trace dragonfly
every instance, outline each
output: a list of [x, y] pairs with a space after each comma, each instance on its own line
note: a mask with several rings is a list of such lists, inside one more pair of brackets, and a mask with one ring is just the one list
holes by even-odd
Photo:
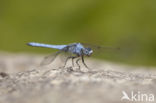
[[[64, 68], [66, 65], [68, 60], [71, 59], [72, 59], [72, 64], [74, 67], [74, 59], [79, 58], [76, 61], [76, 63], [80, 69], [80, 66], [79, 61], [81, 60], [83, 64], [86, 68], [89, 68], [85, 62], [84, 60], [84, 56], [90, 57], [92, 55], [93, 51], [92, 47], [93, 48], [99, 49], [103, 48], [103, 47], [94, 45], [83, 43], [73, 43], [65, 45], [57, 45], [47, 44], [32, 42], [27, 43], [28, 46], [38, 47], [49, 48], [55, 49], [59, 50], [55, 53], [49, 56], [45, 57], [45, 58], [41, 63], [41, 65], [45, 65], [49, 64], [54, 61], [57, 56], [61, 53], [63, 52], [73, 54], [73, 55], [68, 56], [65, 61]], [[109, 47], [104, 47], [104, 48], [106, 48], [113, 49]]]

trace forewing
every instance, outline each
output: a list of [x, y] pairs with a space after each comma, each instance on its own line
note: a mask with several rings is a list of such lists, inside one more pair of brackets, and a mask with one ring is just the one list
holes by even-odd
[[104, 46], [100, 46], [86, 43], [81, 43], [84, 47], [89, 48], [91, 48], [93, 50], [93, 54], [96, 53], [96, 54], [100, 54], [104, 52], [116, 52], [121, 49], [118, 47], [114, 47]]
[[47, 56], [43, 59], [40, 65], [43, 66], [43, 65], [47, 65], [54, 61], [55, 59], [62, 51], [61, 50], [57, 52]]

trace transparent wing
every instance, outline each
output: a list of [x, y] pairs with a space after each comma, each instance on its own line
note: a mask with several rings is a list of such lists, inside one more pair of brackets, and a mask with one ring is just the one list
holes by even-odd
[[118, 47], [114, 47], [104, 46], [100, 46], [86, 43], [81, 43], [84, 47], [89, 48], [91, 48], [93, 51], [93, 55], [96, 55], [94, 54], [99, 55], [100, 55], [104, 53], [110, 53], [108, 54], [113, 53], [114, 55], [114, 51], [116, 53], [121, 49]]
[[80, 43], [82, 44], [86, 47], [87, 47], [98, 50], [120, 50], [120, 48], [118, 47], [114, 47], [104, 46], [100, 46], [86, 43]]
[[54, 61], [55, 59], [62, 51], [61, 50], [57, 52], [47, 56], [43, 59], [40, 65], [43, 66], [43, 65], [47, 65]]
[[62, 63], [66, 63], [65, 62], [68, 57], [75, 56], [74, 54], [68, 52], [64, 52], [60, 54], [59, 57], [59, 58]]

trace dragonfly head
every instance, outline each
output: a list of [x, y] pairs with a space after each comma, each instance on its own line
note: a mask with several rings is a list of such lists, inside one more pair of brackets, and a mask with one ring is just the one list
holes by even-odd
[[83, 51], [84, 55], [89, 56], [93, 53], [93, 50], [90, 48], [85, 48]]

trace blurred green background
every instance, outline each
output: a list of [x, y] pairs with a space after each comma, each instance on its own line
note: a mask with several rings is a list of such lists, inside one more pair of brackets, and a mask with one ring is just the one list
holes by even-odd
[[0, 51], [15, 52], [17, 53], [22, 52], [47, 53], [51, 53], [51, 49], [39, 48], [32, 48], [25, 45], [26, 43], [31, 41], [44, 43], [55, 44], [67, 44], [75, 42], [83, 42], [93, 44], [108, 46], [116, 47], [120, 47], [122, 49], [117, 52], [103, 53], [104, 55], [99, 57], [106, 60], [111, 60], [117, 62], [127, 63], [132, 64], [139, 65], [156, 66], [156, 0], [43, 0], [0, 0]]

